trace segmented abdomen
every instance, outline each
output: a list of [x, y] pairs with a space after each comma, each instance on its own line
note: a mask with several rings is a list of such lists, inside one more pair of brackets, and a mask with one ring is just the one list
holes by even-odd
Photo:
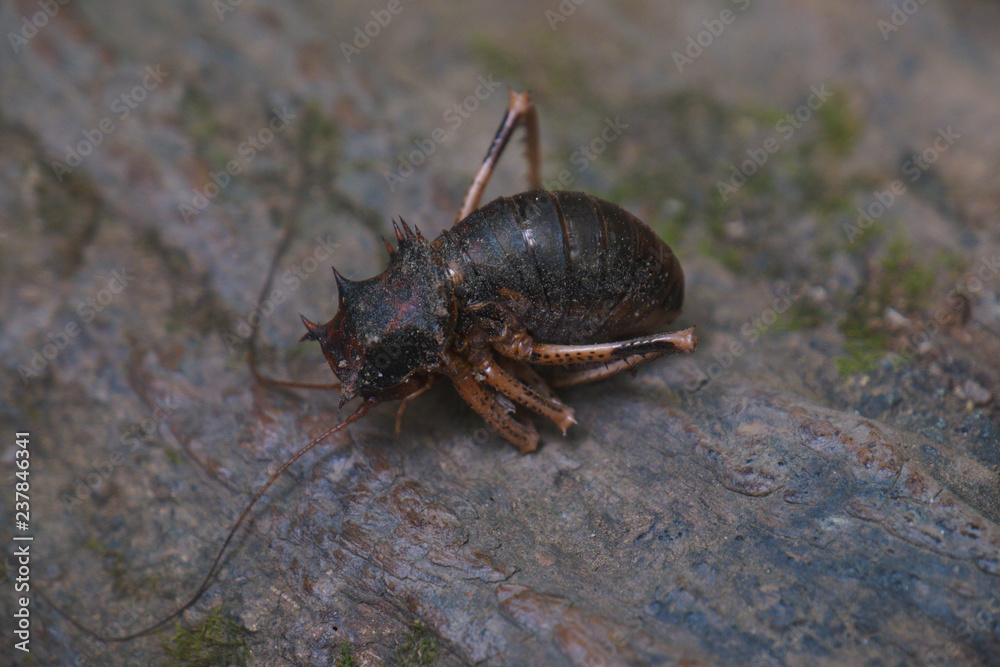
[[459, 304], [459, 326], [471, 319], [495, 320], [503, 315], [498, 306], [524, 326], [539, 341], [562, 343], [608, 341], [652, 332], [679, 313], [683, 299], [683, 275], [679, 263], [669, 247], [649, 227], [619, 206], [582, 193], [538, 190], [492, 200], [444, 233], [433, 243], [439, 258], [451, 276]]

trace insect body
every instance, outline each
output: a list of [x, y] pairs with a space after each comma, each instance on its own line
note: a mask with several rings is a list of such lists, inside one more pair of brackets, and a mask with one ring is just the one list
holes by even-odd
[[[403, 399], [403, 406], [441, 376], [449, 378], [462, 397], [496, 429], [523, 452], [536, 450], [539, 437], [530, 423], [516, 418], [515, 404], [551, 419], [564, 430], [574, 423], [573, 410], [557, 399], [550, 388], [593, 381], [671, 352], [692, 352], [696, 343], [693, 331], [649, 335], [681, 311], [684, 282], [680, 264], [668, 246], [645, 224], [618, 206], [582, 193], [536, 190], [498, 199], [474, 211], [491, 170], [514, 128], [523, 123], [528, 127], [532, 181], [537, 180], [537, 148], [535, 110], [527, 94], [512, 94], [510, 107], [455, 225], [431, 242], [402, 222], [395, 226], [398, 248], [389, 248], [390, 264], [384, 273], [364, 281], [352, 282], [335, 272], [339, 293], [338, 313], [323, 326], [302, 318], [309, 332], [302, 339], [318, 341], [333, 371], [342, 382], [342, 404], [359, 394], [369, 404], [388, 399]], [[544, 381], [531, 365], [559, 365], [569, 370]]]
[[[342, 389], [341, 405], [357, 395], [365, 399], [348, 418], [313, 439], [275, 472], [242, 509], [197, 590], [172, 613], [135, 632], [113, 636], [90, 629], [52, 603], [74, 626], [103, 641], [124, 641], [150, 633], [189, 609], [210, 585], [226, 549], [254, 505], [288, 467], [324, 439], [364, 416], [372, 406], [384, 400], [402, 399], [396, 426], [398, 432], [403, 408], [439, 378], [447, 376], [463, 399], [523, 453], [536, 450], [539, 438], [530, 421], [517, 417], [518, 406], [550, 419], [564, 431], [575, 422], [573, 411], [556, 397], [551, 388], [592, 382], [672, 352], [693, 352], [696, 342], [693, 329], [672, 333], [651, 333], [681, 312], [684, 280], [679, 263], [668, 246], [646, 225], [616, 205], [582, 193], [540, 190], [536, 110], [528, 94], [512, 93], [506, 115], [452, 227], [431, 243], [401, 221], [395, 228], [397, 248], [386, 245], [391, 257], [387, 271], [368, 280], [350, 281], [335, 272], [339, 290], [339, 310], [327, 324], [315, 324], [303, 317], [307, 330], [304, 340], [317, 340], [341, 385], [314, 385], [269, 379], [258, 373], [255, 352], [256, 325], [249, 339], [250, 367], [254, 377], [269, 385]], [[491, 172], [514, 130], [523, 124], [527, 131], [530, 191], [477, 206]], [[560, 367], [563, 371], [543, 379], [534, 369], [535, 365]]]

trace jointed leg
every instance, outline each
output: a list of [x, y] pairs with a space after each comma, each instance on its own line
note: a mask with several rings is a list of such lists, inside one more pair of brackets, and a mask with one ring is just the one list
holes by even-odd
[[508, 107], [495, 137], [480, 168], [474, 178], [456, 218], [456, 221], [462, 220], [478, 207], [482, 194], [497, 163], [512, 134], [520, 125], [524, 125], [526, 130], [529, 188], [538, 190], [541, 186], [539, 140], [537, 112], [529, 92], [517, 93], [511, 90]]
[[502, 436], [518, 448], [522, 454], [537, 450], [539, 437], [532, 425], [519, 422], [510, 414], [503, 409], [492, 392], [488, 390], [480, 384], [470, 374], [458, 377], [453, 377], [452, 381], [460, 396]]
[[417, 386], [414, 391], [402, 397], [397, 413], [394, 432], [395, 437], [399, 436], [401, 432], [401, 425], [403, 413], [408, 403], [432, 387], [437, 376], [427, 376], [423, 381], [423, 383]]
[[540, 365], [570, 365], [600, 362], [609, 363], [620, 360], [633, 360], [640, 363], [668, 354], [680, 352], [693, 352], [697, 343], [693, 327], [684, 331], [655, 334], [628, 340], [606, 343], [574, 345], [534, 343], [526, 344], [527, 339], [524, 335], [507, 345], [498, 342], [493, 344], [498, 351], [505, 356]]
[[599, 365], [595, 367], [555, 374], [548, 378], [549, 385], [555, 388], [562, 388], [595, 382], [616, 374], [624, 370], [632, 369], [641, 364], [663, 355], [658, 353], [651, 353], [647, 355], [639, 355]]
[[506, 345], [494, 342], [494, 346], [504, 356], [534, 364], [567, 366], [599, 363], [603, 365], [554, 376], [547, 381], [551, 387], [564, 387], [593, 382], [668, 354], [693, 351], [697, 343], [693, 328], [683, 331], [657, 334], [619, 342], [581, 345], [566, 345], [534, 343], [526, 335], [519, 336]]
[[545, 397], [558, 400], [558, 398], [547, 381], [540, 376], [532, 367], [525, 362], [505, 357], [501, 355], [497, 355], [495, 359], [501, 366], [518, 380]]
[[484, 363], [479, 364], [477, 368], [483, 375], [486, 383], [505, 396], [535, 412], [551, 420], [565, 433], [570, 426], [576, 423], [573, 410], [552, 395], [545, 395], [517, 379], [502, 368], [494, 361], [490, 359]]

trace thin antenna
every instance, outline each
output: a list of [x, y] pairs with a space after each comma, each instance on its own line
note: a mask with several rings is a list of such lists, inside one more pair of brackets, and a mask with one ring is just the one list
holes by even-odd
[[36, 588], [36, 592], [61, 616], [79, 630], [99, 640], [106, 642], [122, 642], [148, 635], [182, 614], [194, 604], [208, 588], [220, 567], [221, 559], [236, 533], [243, 523], [256, 503], [287, 469], [309, 451], [326, 438], [361, 418], [379, 402], [376, 398], [368, 398], [345, 420], [315, 438], [293, 456], [278, 470], [267, 481], [254, 495], [231, 528], [225, 540], [216, 555], [208, 572], [196, 590], [184, 604], [154, 624], [137, 631], [122, 636], [110, 636], [94, 630], [81, 623], [55, 603], [42, 591]]

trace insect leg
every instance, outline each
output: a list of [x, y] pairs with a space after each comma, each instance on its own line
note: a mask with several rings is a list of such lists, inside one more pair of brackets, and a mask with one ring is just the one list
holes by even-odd
[[394, 433], [395, 437], [399, 437], [401, 430], [401, 423], [404, 410], [409, 402], [429, 389], [430, 389], [436, 379], [436, 376], [428, 376], [421, 380], [420, 384], [410, 393], [401, 397], [401, 402], [398, 409], [397, 414]]
[[517, 93], [511, 90], [508, 107], [482, 164], [475, 176], [456, 217], [456, 222], [465, 218], [478, 207], [482, 194], [497, 163], [512, 134], [520, 125], [524, 125], [526, 130], [527, 155], [529, 168], [528, 177], [530, 189], [540, 189], [540, 156], [537, 112], [529, 92]]
[[479, 383], [470, 374], [462, 377], [451, 378], [454, 385], [460, 396], [502, 436], [516, 446], [522, 454], [535, 451], [538, 445], [539, 437], [532, 425], [519, 422], [503, 409], [492, 392], [488, 390]]
[[616, 374], [624, 370], [632, 369], [641, 364], [663, 355], [652, 353], [648, 355], [639, 355], [599, 365], [595, 367], [555, 374], [548, 379], [549, 383], [552, 387], [562, 388], [595, 382]]
[[540, 394], [549, 398], [558, 399], [551, 387], [530, 365], [524, 362], [499, 355], [495, 358], [501, 366], [517, 379]]
[[563, 403], [553, 396], [547, 396], [518, 380], [506, 371], [492, 359], [492, 355], [488, 355], [482, 362], [475, 365], [476, 369], [483, 375], [486, 383], [504, 395], [522, 405], [553, 421], [565, 434], [567, 429], [576, 422], [573, 409]]
[[569, 365], [599, 362], [609, 363], [621, 360], [630, 360], [647, 361], [668, 354], [679, 352], [690, 352], [695, 349], [697, 342], [693, 327], [684, 331], [655, 334], [628, 340], [606, 343], [575, 345], [545, 344], [533, 343], [530, 352], [526, 352], [523, 347], [518, 348], [521, 359], [533, 364], [554, 365]]

